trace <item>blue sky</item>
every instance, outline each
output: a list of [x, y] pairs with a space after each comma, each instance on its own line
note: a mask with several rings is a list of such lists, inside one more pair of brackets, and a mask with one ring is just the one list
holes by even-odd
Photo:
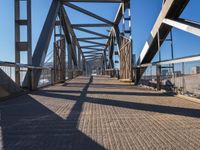
[[[151, 30], [160, 11], [161, 7], [162, 0], [131, 0], [132, 14], [132, 28], [133, 34], [132, 34], [134, 45], [134, 53], [138, 56], [145, 42], [148, 38]], [[14, 0], [0, 0], [0, 60], [7, 61], [14, 61]], [[199, 45], [200, 41], [200, 38], [176, 29], [173, 29], [174, 41], [174, 53], [175, 57], [179, 57], [191, 55], [200, 54], [200, 49]], [[33, 50], [34, 50], [45, 19], [50, 5], [52, 0], [32, 0], [32, 26]], [[112, 21], [114, 17], [117, 10], [118, 4], [107, 4], [109, 5], [101, 4], [76, 4], [91, 11], [95, 12], [95, 13]], [[180, 17], [200, 22], [200, 15], [199, 11], [200, 1], [198, 0], [190, 0], [190, 2]], [[86, 23], [89, 21], [95, 23], [99, 23], [99, 21], [87, 16], [81, 14], [73, 10], [66, 7], [66, 9], [71, 19], [71, 23]], [[163, 59], [170, 59], [170, 45], [166, 42], [162, 47], [161, 54]], [[106, 34], [108, 33], [105, 28], [99, 29], [97, 31]], [[75, 31], [79, 37], [87, 36], [84, 33]], [[22, 62], [25, 63], [25, 52], [22, 58]], [[49, 50], [50, 52], [52, 48], [52, 41]], [[24, 38], [25, 33], [26, 32], [22, 33], [22, 38]], [[91, 29], [96, 31], [96, 28]], [[154, 60], [157, 60], [157, 55]]]

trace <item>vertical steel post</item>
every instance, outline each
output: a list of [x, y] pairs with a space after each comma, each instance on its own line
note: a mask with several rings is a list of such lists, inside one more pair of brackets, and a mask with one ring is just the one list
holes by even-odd
[[[173, 42], [173, 38], [172, 29], [170, 32], [171, 46], [171, 58], [173, 61], [174, 57], [174, 51]], [[172, 71], [174, 83], [175, 85], [175, 74], [174, 71], [175, 73], [174, 65], [173, 63], [172, 66]]]
[[[161, 65], [156, 65], [156, 70], [157, 84], [157, 90], [161, 90]], [[160, 47], [160, 35], [158, 30], [157, 38], [157, 42], [159, 54], [159, 61], [161, 61]]]
[[[31, 0], [15, 0], [15, 62], [18, 64], [20, 64], [20, 52], [22, 51], [26, 51], [27, 53], [27, 63], [28, 65], [32, 65], [32, 33], [31, 16]], [[22, 26], [27, 27], [27, 39], [26, 41], [22, 41], [20, 37], [21, 32], [21, 28]], [[21, 18], [21, 4], [22, 2], [26, 3], [26, 14], [27, 18]], [[20, 68], [16, 66], [15, 77], [16, 84], [20, 85]], [[28, 72], [28, 77], [30, 78], [31, 74], [30, 76], [29, 71]], [[30, 83], [28, 82], [27, 82], [28, 84]], [[26, 86], [28, 86], [27, 84]]]
[[31, 13], [31, 9], [32, 11], [31, 6], [31, 0], [27, 0], [27, 35], [28, 49], [27, 56], [28, 54], [28, 64], [31, 65], [32, 65], [32, 20], [31, 15], [32, 17]]
[[128, 18], [129, 22], [128, 20], [129, 28], [129, 32], [130, 30], [129, 35], [129, 39], [131, 40], [130, 53], [130, 70], [131, 68], [130, 73], [130, 77], [129, 77], [132, 82], [133, 78], [133, 51], [132, 36], [132, 31], [131, 16], [131, 7], [130, 2], [129, 0], [128, 14]]
[[71, 79], [73, 78], [73, 73], [72, 68], [73, 70], [72, 65], [72, 47], [71, 43], [69, 43], [67, 44], [68, 48], [68, 78]]
[[[20, 41], [20, 26], [18, 22], [20, 19], [20, 0], [15, 0], [15, 61], [16, 63], [20, 63], [20, 52], [18, 48], [18, 44]], [[17, 85], [20, 85], [20, 68], [17, 66], [15, 69], [15, 81]]]
[[183, 91], [182, 90], [183, 93], [182, 94], [186, 93], [185, 92], [185, 65], [183, 61], [182, 66], [182, 79]]
[[81, 50], [82, 49], [78, 48], [78, 69], [81, 70]]
[[123, 2], [122, 5], [122, 31], [124, 34], [125, 36], [125, 2]]
[[[62, 28], [61, 13], [58, 13], [59, 17], [57, 17], [56, 23], [54, 29], [54, 69], [55, 75], [54, 77], [55, 81], [60, 82], [65, 82], [66, 66], [66, 61], [65, 63], [66, 55], [66, 44], [65, 39]], [[61, 12], [61, 9], [60, 10]]]

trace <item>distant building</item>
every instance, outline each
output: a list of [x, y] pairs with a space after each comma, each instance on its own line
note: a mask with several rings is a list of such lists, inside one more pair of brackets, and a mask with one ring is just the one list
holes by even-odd
[[200, 66], [195, 66], [193, 67], [192, 68], [192, 74], [200, 74]]

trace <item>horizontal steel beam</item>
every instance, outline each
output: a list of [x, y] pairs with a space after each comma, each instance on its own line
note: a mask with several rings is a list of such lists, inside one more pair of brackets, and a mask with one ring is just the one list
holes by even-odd
[[76, 10], [89, 16], [101, 21], [108, 24], [113, 25], [114, 25], [113, 22], [110, 21], [106, 19], [91, 12], [82, 8], [75, 5], [74, 4], [65, 2], [64, 4], [69, 7]]
[[83, 27], [110, 27], [113, 25], [107, 24], [72, 24], [72, 28]]
[[102, 58], [102, 56], [98, 55], [100, 56], [93, 56], [87, 57], [87, 59], [98, 58]]
[[98, 57], [102, 57], [102, 55], [92, 55], [94, 56], [90, 55], [92, 56], [86, 56], [85, 58], [93, 57], [91, 58], [95, 57], [93, 58]]
[[98, 57], [100, 58], [96, 58], [86, 59], [87, 63], [88, 62], [94, 61], [98, 59], [100, 60], [102, 58]]
[[158, 47], [157, 36], [159, 30], [160, 39], [163, 39], [160, 43], [161, 46], [162, 44], [164, 39], [166, 39], [166, 38], [168, 34], [171, 30], [171, 27], [165, 24], [163, 24], [163, 20], [166, 18], [178, 18], [186, 6], [188, 4], [189, 0], [167, 0], [164, 4], [160, 13], [157, 19], [151, 32], [149, 40], [146, 42], [140, 54], [139, 58], [137, 62], [138, 65], [146, 63], [150, 63], [153, 58], [156, 54], [158, 50]]
[[99, 59], [99, 60], [103, 58], [101, 57], [90, 57], [92, 58], [88, 58], [86, 59], [87, 63], [89, 61], [94, 61], [98, 59]]
[[99, 51], [104, 51], [104, 49], [96, 48], [89, 47], [87, 48], [83, 48], [81, 49], [86, 49]]
[[81, 28], [74, 28], [74, 29], [84, 32], [98, 36], [106, 38], [110, 38], [108, 36], [103, 34], [92, 31], [87, 29]]
[[91, 48], [98, 47], [102, 47], [102, 45], [96, 44], [98, 45], [94, 45], [82, 46], [81, 49], [88, 48], [86, 49]]
[[63, 2], [85, 2], [98, 3], [120, 3], [124, 1], [122, 0], [60, 0]]
[[88, 57], [89, 56], [102, 56], [102, 53], [94, 54], [96, 53], [90, 53], [92, 54], [88, 53], [83, 55]]
[[101, 43], [93, 41], [83, 40], [79, 42], [91, 43], [89, 44], [96, 44], [104, 46], [106, 46], [106, 44]]
[[198, 23], [193, 22], [182, 19], [176, 19], [178, 20], [170, 19], [164, 19], [163, 22], [164, 23], [168, 25], [184, 31], [195, 35], [198, 36], [200, 36], [200, 24]]
[[139, 66], [137, 66], [138, 68], [143, 67], [153, 66], [158, 65], [166, 65], [171, 64], [184, 63], [198, 61], [200, 61], [200, 55], [193, 55], [195, 56], [191, 56], [178, 58], [171, 60], [172, 59], [168, 60], [167, 60], [159, 62], [155, 62], [146, 64], [143, 64]]
[[84, 37], [82, 38], [77, 38], [78, 41], [87, 40], [97, 40], [108, 39], [108, 37]]
[[83, 54], [86, 56], [102, 56], [102, 54], [97, 54], [94, 53], [90, 54]]
[[94, 51], [87, 51], [82, 53], [87, 54], [89, 53], [90, 55], [90, 53], [95, 54], [102, 54], [102, 52]]

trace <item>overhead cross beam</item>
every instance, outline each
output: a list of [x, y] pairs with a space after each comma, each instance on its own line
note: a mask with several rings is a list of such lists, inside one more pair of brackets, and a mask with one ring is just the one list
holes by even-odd
[[81, 28], [80, 27], [78, 28], [79, 27], [75, 28], [74, 29], [84, 32], [95, 35], [101, 37], [106, 38], [110, 38], [108, 36], [103, 34], [92, 31], [87, 29]]
[[108, 39], [110, 37], [84, 37], [82, 38], [77, 38], [78, 41], [87, 40], [97, 40]]
[[82, 49], [86, 49], [99, 51], [104, 51], [104, 49], [96, 48], [92, 47], [88, 47], [86, 48], [82, 47]]
[[97, 54], [98, 55], [102, 55], [102, 53], [86, 53], [85, 56], [92, 56]]
[[82, 46], [81, 49], [86, 48], [86, 49], [91, 48], [98, 47], [102, 47], [102, 45], [97, 44], [95, 45]]
[[85, 54], [85, 57], [94, 56], [99, 56], [103, 54], [96, 54], [98, 55], [92, 54]]
[[104, 46], [107, 46], [105, 44], [93, 41], [85, 40], [83, 40], [79, 42], [83, 42], [92, 44], [96, 44]]
[[98, 3], [120, 3], [124, 1], [125, 0], [60, 0], [63, 2], [85, 2]]
[[188, 21], [189, 20], [179, 19], [175, 19], [177, 20], [171, 19], [164, 19], [163, 22], [164, 23], [168, 25], [184, 31], [195, 35], [198, 36], [200, 36], [200, 23]]
[[64, 4], [69, 7], [76, 10], [89, 16], [101, 21], [108, 24], [113, 25], [114, 25], [113, 22], [112, 22], [108, 20], [93, 13], [89, 11], [75, 5], [74, 4], [65, 2]]
[[94, 51], [87, 51], [82, 53], [85, 53], [83, 54], [90, 53], [95, 53], [98, 54], [96, 53], [102, 54], [102, 52]]
[[99, 24], [93, 24], [95, 23], [91, 24], [72, 24], [72, 28], [83, 27], [110, 27], [113, 25], [107, 24], [101, 24], [103, 23]]

